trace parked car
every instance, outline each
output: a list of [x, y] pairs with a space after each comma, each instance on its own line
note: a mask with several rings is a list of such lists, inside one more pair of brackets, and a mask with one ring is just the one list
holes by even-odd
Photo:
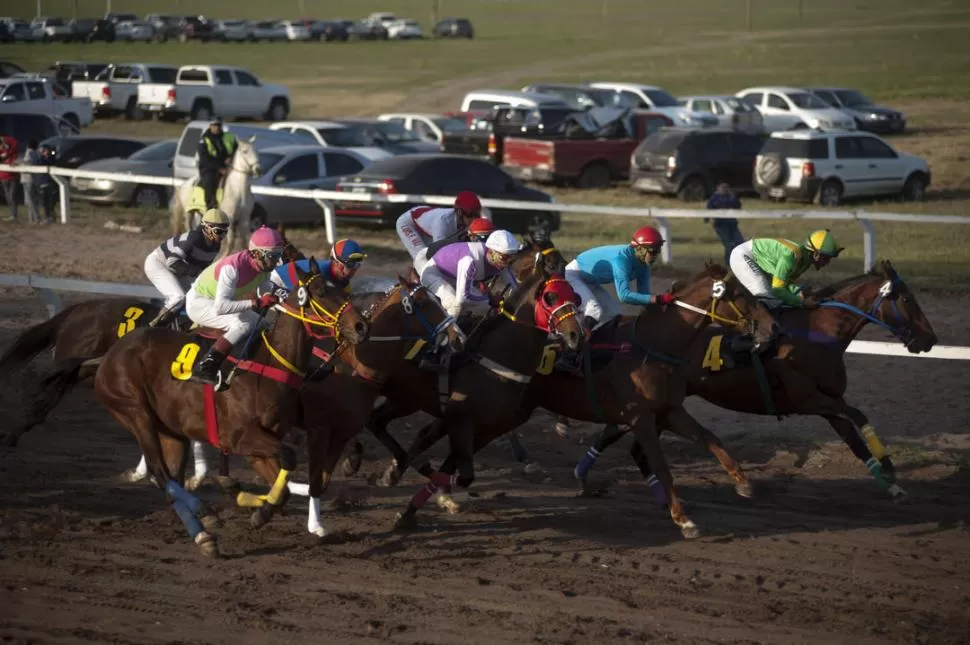
[[467, 123], [464, 119], [456, 117], [449, 117], [431, 114], [405, 113], [379, 114], [378, 120], [399, 124], [419, 139], [440, 143], [446, 133], [465, 133], [469, 131]]
[[219, 20], [214, 22], [212, 36], [213, 39], [221, 42], [244, 42], [252, 39], [252, 27], [250, 22], [245, 20]]
[[37, 17], [30, 24], [34, 36], [34, 40], [43, 42], [66, 41], [71, 37], [71, 29], [67, 22], [61, 18]]
[[676, 128], [663, 128], [644, 139], [634, 151], [631, 159], [630, 186], [637, 192], [676, 195], [684, 201], [699, 201], [707, 199], [721, 182], [729, 183], [735, 193], [752, 192], [752, 168], [767, 136], [720, 128], [698, 129]]
[[503, 90], [476, 90], [466, 94], [461, 103], [460, 112], [476, 112], [483, 115], [490, 113], [496, 107], [505, 106], [525, 108], [552, 107], [570, 107], [560, 96]]
[[398, 17], [395, 14], [386, 12], [374, 12], [362, 21], [371, 24], [375, 24], [380, 25], [386, 28], [392, 23], [397, 21]]
[[348, 27], [342, 21], [334, 21], [316, 20], [311, 22], [309, 26], [311, 38], [318, 41], [332, 42], [339, 41], [344, 42], [349, 39], [349, 34]]
[[96, 116], [123, 114], [130, 119], [141, 119], [144, 113], [138, 106], [138, 87], [145, 83], [170, 84], [175, 82], [178, 68], [172, 66], [143, 64], [111, 64], [92, 81], [73, 81], [70, 95], [76, 98], [88, 98], [92, 103]]
[[8, 78], [20, 74], [26, 73], [24, 69], [18, 65], [8, 61], [0, 61], [0, 79]]
[[764, 120], [760, 112], [756, 109], [734, 96], [690, 96], [679, 99], [688, 111], [713, 115], [717, 120], [719, 126], [731, 128], [747, 132], [760, 133], [765, 131]]
[[272, 131], [290, 133], [306, 142], [312, 142], [323, 147], [333, 147], [349, 149], [366, 158], [373, 160], [384, 158], [393, 154], [374, 144], [373, 140], [357, 128], [350, 127], [346, 124], [334, 121], [302, 120], [304, 121], [284, 121], [273, 123], [268, 127]]
[[[73, 177], [70, 181], [72, 199], [100, 204], [111, 204], [156, 209], [167, 208], [173, 189], [167, 186], [110, 180]], [[174, 138], [153, 143], [125, 157], [121, 156], [102, 159], [85, 163], [80, 166], [80, 170], [113, 173], [125, 173], [163, 177], [172, 177], [173, 161], [178, 141]]]
[[6, 22], [0, 20], [0, 43], [7, 44], [16, 42], [13, 32]]
[[740, 91], [735, 95], [762, 113], [766, 129], [772, 132], [783, 130], [805, 128], [814, 128], [856, 130], [855, 120], [847, 114], [830, 106], [817, 96], [803, 89], [787, 87], [752, 87]]
[[115, 24], [124, 21], [130, 21], [139, 20], [138, 14], [130, 13], [109, 12], [105, 14], [104, 19]]
[[499, 165], [504, 161], [504, 140], [510, 136], [523, 136], [527, 137], [548, 136], [557, 132], [567, 117], [577, 111], [560, 101], [553, 103], [545, 103], [535, 107], [496, 106], [481, 122], [487, 126], [461, 132], [449, 132], [444, 134], [440, 146], [441, 152], [473, 156]]
[[575, 110], [585, 110], [600, 107], [610, 107], [615, 106], [616, 93], [612, 90], [593, 88], [588, 86], [578, 85], [543, 83], [537, 83], [522, 87], [521, 92], [537, 93], [559, 97]]
[[153, 40], [155, 35], [153, 27], [148, 23], [144, 21], [123, 21], [116, 24], [116, 38], [121, 41], [138, 42], [149, 42]]
[[68, 39], [69, 42], [78, 42], [89, 43], [98, 41], [105, 42], [114, 42], [116, 39], [115, 24], [109, 21], [101, 19], [79, 19], [71, 21], [70, 26], [71, 30], [71, 34]]
[[62, 168], [77, 169], [82, 165], [91, 161], [115, 157], [126, 157], [145, 147], [150, 141], [122, 137], [95, 135], [75, 135], [73, 136], [56, 136], [39, 142], [43, 145], [53, 148], [54, 154], [50, 165]]
[[613, 107], [629, 107], [663, 114], [679, 125], [700, 127], [716, 125], [718, 121], [707, 114], [690, 112], [674, 97], [661, 87], [631, 83], [607, 82], [594, 82], [587, 84], [592, 88], [610, 90], [614, 92]]
[[274, 121], [284, 120], [290, 111], [290, 97], [288, 88], [281, 85], [263, 83], [251, 72], [237, 67], [217, 66], [184, 66], [179, 69], [175, 83], [142, 83], [138, 89], [138, 107], [167, 119], [189, 116], [192, 120], [207, 120], [216, 114], [227, 117], [267, 118]]
[[422, 39], [424, 35], [419, 23], [415, 20], [407, 19], [402, 19], [387, 24], [386, 27], [389, 39], [395, 40], [416, 39]]
[[[202, 135], [208, 126], [208, 121], [191, 121], [185, 127], [180, 137], [174, 160], [173, 173], [176, 178], [183, 179], [189, 178], [197, 175], [197, 148]], [[231, 132], [238, 138], [251, 139], [254, 147], [258, 150], [276, 146], [289, 145], [306, 145], [307, 141], [289, 132], [275, 131], [265, 127], [239, 123], [225, 123], [224, 130]]]
[[[61, 83], [69, 83], [76, 81], [94, 79], [108, 67], [108, 63], [96, 63], [73, 61], [57, 61], [48, 67], [42, 74], [48, 76]], [[66, 94], [70, 97], [70, 91]]]
[[388, 35], [387, 29], [381, 24], [377, 23], [371, 23], [364, 21], [338, 20], [347, 30], [350, 39], [361, 40], [388, 40]]
[[23, 112], [27, 111], [42, 114], [64, 120], [77, 129], [91, 124], [93, 120], [93, 109], [90, 101], [86, 99], [56, 98], [50, 83], [41, 78], [23, 78], [16, 77], [0, 80], [0, 112]]
[[858, 129], [870, 132], [886, 134], [895, 134], [902, 133], [906, 126], [906, 119], [904, 114], [896, 110], [874, 104], [868, 97], [858, 90], [841, 88], [808, 88], [808, 90], [832, 107], [839, 109], [854, 118]]
[[214, 32], [214, 23], [206, 19], [202, 16], [186, 16], [180, 21], [179, 26], [178, 38], [180, 43], [185, 43], [192, 40], [207, 42], [213, 38]]
[[35, 42], [35, 34], [31, 24], [20, 18], [8, 17], [1, 17], [0, 22], [4, 23], [7, 27], [8, 34], [12, 36], [14, 42]]
[[289, 41], [306, 41], [311, 39], [310, 27], [303, 21], [284, 20], [279, 23], [283, 30], [285, 35], [285, 39]]
[[801, 130], [790, 132], [775, 132], [765, 143], [756, 160], [754, 175], [754, 186], [762, 196], [777, 200], [812, 201], [824, 206], [837, 206], [848, 198], [888, 195], [900, 195], [907, 200], [922, 201], [931, 182], [931, 171], [926, 161], [918, 157], [897, 152], [876, 134], [862, 132]]
[[[370, 165], [370, 160], [346, 148], [323, 148], [313, 145], [289, 145], [277, 147], [268, 147], [259, 152], [260, 166], [264, 172], [252, 182], [254, 186], [270, 186], [288, 188], [334, 190], [342, 177], [360, 172]], [[323, 219], [323, 212], [314, 200], [266, 195], [255, 195], [256, 204], [252, 216], [253, 225], [269, 223], [320, 223]]]
[[432, 33], [433, 37], [438, 38], [463, 38], [472, 39], [474, 36], [474, 30], [470, 21], [466, 18], [445, 18], [437, 23], [434, 27]]
[[608, 108], [596, 108], [592, 110], [575, 112], [565, 118], [561, 134], [539, 138], [526, 138], [519, 136], [510, 136], [505, 139], [502, 167], [508, 174], [518, 179], [553, 183], [570, 182], [581, 188], [608, 188], [613, 179], [625, 179], [630, 173], [631, 154], [643, 139], [660, 128], [673, 123], [667, 115], [640, 111], [635, 113], [628, 109]]
[[419, 138], [399, 124], [368, 118], [343, 118], [335, 121], [356, 130], [381, 149], [395, 155], [423, 153], [437, 153], [441, 150], [439, 145]]
[[18, 150], [23, 151], [26, 147], [26, 143], [31, 140], [42, 141], [63, 134], [69, 134], [61, 129], [57, 120], [47, 115], [35, 113], [0, 112], [0, 133], [14, 138], [18, 144]]
[[182, 18], [175, 15], [169, 15], [154, 13], [146, 15], [144, 21], [152, 27], [154, 39], [158, 42], [164, 43], [171, 39], [176, 39], [180, 36]]
[[[371, 166], [355, 175], [343, 178], [337, 185], [337, 190], [348, 193], [417, 194], [453, 196], [464, 190], [470, 190], [485, 198], [553, 203], [553, 198], [544, 192], [528, 188], [488, 162], [460, 156], [415, 154], [398, 156], [374, 162]], [[376, 203], [349, 201], [336, 201], [337, 217], [347, 221], [393, 226], [400, 214], [418, 204], [408, 203]], [[514, 210], [491, 208], [492, 219], [496, 226], [517, 233], [536, 231], [553, 232], [560, 228], [560, 216], [558, 212]]]
[[250, 40], [254, 42], [266, 41], [267, 42], [281, 42], [287, 40], [287, 33], [285, 27], [278, 21], [257, 21], [250, 24], [250, 31], [251, 33]]

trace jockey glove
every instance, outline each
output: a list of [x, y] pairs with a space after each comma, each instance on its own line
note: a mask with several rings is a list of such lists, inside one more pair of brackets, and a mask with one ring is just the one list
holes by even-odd
[[654, 302], [659, 305], [668, 305], [674, 302], [675, 298], [673, 294], [669, 293], [662, 293], [664, 294], [659, 294], [654, 297]]
[[254, 309], [268, 309], [279, 302], [279, 298], [274, 294], [268, 293], [254, 299]]
[[814, 298], [810, 297], [806, 297], [802, 299], [801, 304], [802, 308], [813, 309], [818, 307], [818, 301]]

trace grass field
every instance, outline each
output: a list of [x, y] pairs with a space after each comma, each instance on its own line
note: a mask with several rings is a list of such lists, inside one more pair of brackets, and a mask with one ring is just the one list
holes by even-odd
[[[337, 44], [177, 44], [17, 45], [0, 47], [0, 57], [37, 70], [57, 60], [153, 61], [175, 63], [226, 63], [249, 67], [266, 79], [290, 84], [296, 116], [372, 114], [393, 109], [446, 111], [457, 108], [464, 93], [477, 88], [516, 88], [530, 81], [619, 80], [659, 84], [675, 94], [730, 93], [754, 84], [819, 84], [858, 87], [880, 101], [905, 111], [912, 131], [890, 142], [900, 150], [926, 157], [933, 171], [932, 194], [923, 205], [896, 202], [860, 203], [850, 208], [915, 213], [970, 214], [970, 85], [966, 83], [970, 54], [965, 35], [970, 27], [970, 5], [966, 2], [879, 0], [752, 0], [751, 32], [747, 28], [746, 0], [684, 0], [676, 3], [641, 0], [439, 0], [439, 15], [467, 16], [474, 22], [478, 36], [472, 41], [372, 42]], [[877, 227], [880, 255], [891, 257], [912, 282], [970, 288], [970, 255], [961, 226], [884, 224]], [[252, 1], [164, 2], [115, 0], [113, 11], [201, 13], [218, 17], [291, 18], [299, 16], [299, 2], [268, 6]], [[306, 16], [359, 18], [373, 11], [393, 11], [431, 27], [431, 1], [305, 0]], [[567, 216], [557, 240], [566, 251], [574, 252], [592, 244], [620, 241], [636, 223], [626, 218]], [[720, 257], [719, 245], [708, 224], [673, 220], [675, 265], [693, 267], [704, 257]], [[562, 203], [682, 207], [676, 200], [645, 198], [619, 186], [607, 191], [551, 190]], [[745, 235], [786, 235], [800, 240], [813, 222], [758, 220], [742, 224]], [[847, 249], [843, 270], [857, 271], [862, 256], [861, 229], [855, 224], [831, 224]], [[106, 121], [93, 129], [176, 137], [181, 126]], [[391, 233], [375, 233], [344, 227], [342, 231], [387, 248], [397, 244]], [[72, 16], [71, 0], [46, 0], [41, 8], [46, 15]], [[3, 13], [33, 17], [37, 3], [7, 0]], [[103, 13], [104, 2], [78, 1], [79, 16]], [[743, 202], [746, 208], [778, 208], [751, 196]]]

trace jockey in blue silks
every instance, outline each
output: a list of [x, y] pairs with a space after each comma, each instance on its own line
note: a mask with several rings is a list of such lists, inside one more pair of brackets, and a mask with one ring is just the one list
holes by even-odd
[[[343, 288], [348, 295], [351, 291], [350, 281], [359, 269], [362, 263], [363, 259], [367, 257], [362, 248], [356, 241], [348, 239], [341, 239], [334, 244], [329, 259], [316, 261], [321, 274], [333, 285]], [[310, 272], [310, 259], [304, 259], [282, 265], [275, 270], [271, 276], [272, 283], [277, 286], [291, 292], [297, 281], [296, 266], [306, 273]]]

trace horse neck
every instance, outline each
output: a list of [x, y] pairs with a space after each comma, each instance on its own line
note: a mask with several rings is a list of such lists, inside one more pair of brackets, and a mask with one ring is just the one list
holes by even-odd
[[[267, 333], [266, 338], [274, 351], [301, 372], [305, 372], [308, 365], [312, 346], [311, 340], [303, 327], [304, 323], [289, 315], [281, 313], [278, 317], [272, 329]], [[260, 358], [265, 360], [266, 364], [281, 368], [288, 371], [272, 354], [265, 344], [260, 351]]]
[[[823, 306], [808, 312], [807, 317], [809, 332], [814, 332], [824, 337], [835, 339], [844, 351], [860, 332], [870, 321], [864, 316], [840, 308]], [[869, 288], [869, 280], [863, 279], [845, 286], [834, 294], [831, 299], [851, 306], [861, 311], [868, 313], [875, 301], [878, 292]], [[802, 314], [801, 310], [791, 310], [791, 315]]]
[[[665, 354], [675, 358], [681, 358], [686, 354], [692, 342], [702, 330], [711, 323], [710, 317], [673, 305], [669, 305], [665, 308], [650, 306], [643, 307], [641, 312], [635, 319], [637, 341], [644, 347], [656, 347]], [[704, 303], [698, 304], [683, 299], [684, 302], [700, 308], [705, 309]]]
[[[376, 381], [384, 381], [395, 370], [405, 362], [405, 348], [407, 343], [414, 341], [423, 336], [423, 332], [415, 332], [406, 327], [407, 321], [402, 321], [403, 309], [396, 305], [401, 301], [392, 293], [382, 301], [377, 303], [370, 322], [370, 333], [368, 339], [352, 346], [344, 353], [342, 359], [355, 370]], [[404, 337], [393, 340], [371, 340], [371, 338], [393, 337], [401, 336], [401, 329], [405, 330]]]
[[474, 352], [495, 361], [504, 366], [524, 374], [532, 374], [538, 366], [542, 351], [549, 333], [536, 327], [534, 323], [522, 319], [523, 311], [530, 306], [534, 309], [535, 303], [531, 302], [519, 307], [516, 314], [518, 321], [509, 320], [503, 317], [496, 320], [495, 327], [483, 334]]

